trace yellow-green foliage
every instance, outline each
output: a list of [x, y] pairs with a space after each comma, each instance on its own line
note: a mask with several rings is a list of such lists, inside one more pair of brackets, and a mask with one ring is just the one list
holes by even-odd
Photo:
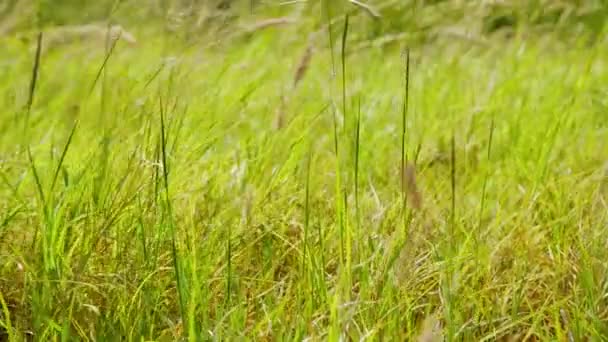
[[[97, 4], [113, 16], [37, 27], [33, 24], [6, 35], [0, 60], [0, 340], [120, 340], [355, 340], [426, 341], [603, 340], [608, 333], [608, 254], [606, 232], [608, 225], [608, 87], [607, 49], [601, 27], [592, 45], [587, 30], [558, 20], [550, 31], [538, 20], [558, 5], [530, 1], [530, 25], [503, 26], [502, 33], [483, 28], [482, 1], [413, 1], [387, 8], [391, 1], [368, 2], [383, 16], [377, 20], [358, 5], [332, 3], [330, 16], [324, 4], [308, 2], [282, 6], [241, 3], [231, 12], [218, 12], [211, 4], [200, 17], [184, 11], [188, 4], [169, 3], [167, 18], [138, 1], [119, 2], [112, 13], [102, 0]], [[76, 4], [52, 2], [58, 16], [76, 12]], [[137, 45], [118, 40], [108, 23], [137, 39]], [[49, 47], [53, 32], [78, 36]], [[36, 32], [42, 27], [42, 48], [36, 63]], [[518, 1], [485, 6], [522, 6]], [[406, 73], [406, 47], [410, 55], [409, 78]], [[342, 13], [350, 10], [348, 27]], [[582, 17], [569, 12], [565, 20]]]

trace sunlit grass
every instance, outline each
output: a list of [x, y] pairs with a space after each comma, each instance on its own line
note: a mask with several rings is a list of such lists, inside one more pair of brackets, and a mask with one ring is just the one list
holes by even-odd
[[[179, 45], [163, 36], [139, 36], [137, 47], [119, 43], [103, 68], [105, 44], [81, 43], [48, 50], [42, 55], [34, 101], [25, 131], [24, 118], [33, 61], [32, 50], [15, 42], [0, 59], [0, 180], [0, 320], [6, 335], [18, 340], [28, 331], [41, 341], [62, 337], [78, 339], [238, 339], [368, 339], [407, 340], [435, 334], [454, 340], [599, 338], [606, 335], [608, 279], [606, 260], [608, 132], [606, 122], [607, 66], [602, 45], [566, 47], [554, 40], [496, 41], [489, 46], [471, 46], [465, 41], [438, 41], [433, 46], [412, 47], [405, 145], [402, 136], [405, 66], [402, 49], [366, 49], [341, 56], [340, 35], [336, 36], [334, 67], [325, 36], [319, 37], [304, 73], [298, 72], [309, 47], [307, 39], [294, 39], [297, 28], [254, 35], [249, 40], [212, 49]], [[404, 154], [420, 198], [418, 204], [403, 201]]]

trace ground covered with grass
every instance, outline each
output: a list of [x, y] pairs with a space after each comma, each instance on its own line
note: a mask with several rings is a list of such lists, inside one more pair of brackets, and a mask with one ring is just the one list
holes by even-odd
[[35, 72], [35, 46], [7, 38], [0, 66], [0, 340], [36, 339], [219, 340], [408, 340], [429, 341], [600, 340], [608, 336], [608, 69], [606, 45], [585, 41], [564, 43], [554, 36], [495, 38], [483, 42], [443, 35], [431, 43], [409, 46], [399, 41], [387, 45], [351, 44], [343, 18], [336, 18], [332, 32], [309, 36], [306, 24], [245, 33], [226, 43], [196, 44], [142, 28], [133, 32], [137, 45], [120, 42], [108, 47], [91, 39], [43, 49]]

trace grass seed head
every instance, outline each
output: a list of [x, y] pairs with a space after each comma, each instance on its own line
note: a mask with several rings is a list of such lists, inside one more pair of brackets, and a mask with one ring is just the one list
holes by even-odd
[[402, 189], [407, 192], [410, 203], [415, 209], [419, 210], [422, 206], [422, 196], [418, 188], [416, 178], [416, 173], [415, 166], [409, 162], [403, 169], [403, 182], [405, 189]]
[[309, 67], [313, 52], [313, 45], [309, 44], [306, 49], [299, 62], [294, 77], [293, 87], [296, 88], [299, 83], [304, 77]]

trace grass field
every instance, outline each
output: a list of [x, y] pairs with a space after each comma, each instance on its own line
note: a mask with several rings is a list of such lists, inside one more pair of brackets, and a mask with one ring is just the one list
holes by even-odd
[[103, 41], [89, 40], [43, 49], [36, 69], [36, 45], [6, 38], [0, 63], [0, 340], [200, 340], [252, 340], [599, 341], [608, 337], [608, 71], [606, 44], [560, 41], [555, 35], [490, 39], [483, 43], [447, 36], [406, 49], [399, 41], [382, 47], [353, 45], [340, 17], [333, 26], [332, 51], [327, 33], [307, 41], [306, 25], [270, 28], [222, 45], [189, 44], [141, 28], [134, 31], [138, 44], [120, 42], [107, 49]]

